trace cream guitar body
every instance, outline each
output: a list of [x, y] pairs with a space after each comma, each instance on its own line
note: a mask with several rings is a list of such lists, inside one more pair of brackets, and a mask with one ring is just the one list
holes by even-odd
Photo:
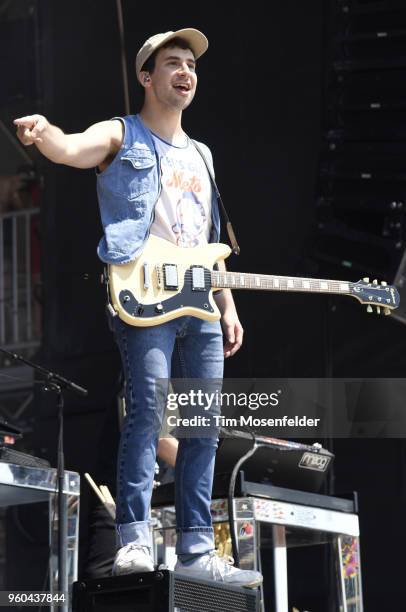
[[122, 265], [110, 265], [108, 275], [109, 291], [112, 307], [122, 320], [131, 325], [140, 326], [151, 326], [161, 324], [181, 316], [190, 315], [213, 322], [221, 317], [213, 296], [213, 291], [222, 288], [276, 291], [289, 291], [309, 293], [322, 293], [351, 296], [368, 306], [367, 310], [372, 313], [372, 306], [376, 306], [377, 312], [388, 314], [399, 305], [399, 295], [396, 287], [375, 281], [371, 282], [366, 278], [358, 282], [244, 273], [215, 270], [215, 264], [226, 259], [232, 250], [226, 245], [218, 242], [192, 248], [182, 248], [155, 236], [151, 235], [148, 239], [141, 255], [132, 262]]
[[211, 272], [216, 262], [223, 260], [230, 254], [231, 250], [226, 244], [212, 243], [200, 247], [182, 248], [151, 234], [142, 253], [133, 263], [109, 266], [109, 281], [110, 295], [113, 307], [122, 319], [130, 325], [143, 326], [157, 325], [187, 314], [207, 320], [215, 321], [220, 319], [220, 313], [213, 298], [213, 291], [217, 288], [211, 286]]

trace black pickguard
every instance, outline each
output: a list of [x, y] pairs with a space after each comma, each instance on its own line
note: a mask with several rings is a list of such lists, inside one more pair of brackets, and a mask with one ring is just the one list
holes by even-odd
[[[171, 312], [182, 307], [193, 307], [201, 310], [204, 312], [215, 312], [209, 301], [209, 294], [211, 287], [210, 279], [211, 275], [209, 270], [205, 268], [205, 288], [200, 290], [193, 290], [190, 278], [190, 269], [185, 272], [184, 282], [182, 290], [177, 294], [167, 298], [161, 302], [150, 304], [143, 304], [138, 301], [130, 289], [122, 290], [119, 295], [119, 300], [122, 307], [129, 315], [140, 319], [147, 318], [152, 318], [167, 313]], [[188, 273], [189, 277], [185, 277]]]

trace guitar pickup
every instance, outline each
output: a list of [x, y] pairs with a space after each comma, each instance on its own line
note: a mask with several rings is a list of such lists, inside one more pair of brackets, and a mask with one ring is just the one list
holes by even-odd
[[201, 266], [192, 266], [192, 291], [205, 291], [205, 268]]
[[163, 266], [164, 286], [165, 290], [177, 290], [179, 286], [178, 281], [178, 277], [177, 266], [174, 264], [164, 264]]

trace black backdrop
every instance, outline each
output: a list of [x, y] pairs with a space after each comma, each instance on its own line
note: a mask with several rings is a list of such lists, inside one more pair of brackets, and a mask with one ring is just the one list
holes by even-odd
[[[132, 113], [138, 110], [141, 98], [134, 76], [133, 59], [140, 44], [152, 33], [192, 26], [203, 30], [209, 38], [209, 51], [198, 64], [199, 84], [195, 101], [184, 117], [184, 127], [193, 136], [209, 144], [213, 152], [218, 182], [241, 245], [241, 256], [230, 258], [230, 269], [285, 274], [317, 274], [317, 264], [307, 261], [314, 223], [314, 197], [321, 138], [324, 13], [328, 2], [292, 0], [267, 5], [256, 0], [245, 6], [230, 4], [223, 8], [213, 2], [192, 5], [188, 2], [144, 4], [123, 0], [125, 30]], [[65, 450], [67, 467], [81, 472], [94, 470], [98, 432], [104, 411], [113, 403], [119, 369], [117, 354], [104, 318], [104, 292], [96, 280], [102, 269], [95, 250], [101, 231], [96, 201], [94, 173], [56, 166], [40, 161], [45, 187], [42, 213], [44, 304], [44, 339], [40, 360], [91, 390], [87, 401], [67, 397]], [[317, 296], [242, 293], [235, 296], [245, 331], [245, 343], [239, 354], [227, 363], [226, 375], [247, 377], [326, 376], [328, 359], [334, 376], [403, 376], [405, 327], [389, 318], [368, 318], [358, 304], [338, 301], [330, 311], [324, 299]], [[68, 3], [40, 0], [42, 99], [35, 110], [28, 104], [24, 112], [40, 111], [67, 132], [81, 131], [91, 123], [124, 113], [116, 3], [111, 0], [72, 0]], [[370, 612], [401, 601], [400, 572], [392, 560], [400, 554], [405, 543], [402, 522], [405, 506], [403, 440], [335, 440], [335, 491], [359, 490], [365, 608]], [[38, 451], [55, 461], [55, 420], [51, 403], [38, 396], [38, 429], [32, 442]], [[16, 537], [8, 553], [19, 558], [19, 578], [10, 570], [9, 580], [28, 589], [27, 576], [37, 580], [32, 565], [22, 572], [19, 552], [25, 541]], [[83, 549], [86, 543], [87, 484], [83, 484], [81, 533]], [[315, 578], [308, 591], [317, 593], [321, 586]], [[327, 355], [327, 336], [331, 341], [331, 353]], [[44, 564], [47, 550], [42, 549]]]

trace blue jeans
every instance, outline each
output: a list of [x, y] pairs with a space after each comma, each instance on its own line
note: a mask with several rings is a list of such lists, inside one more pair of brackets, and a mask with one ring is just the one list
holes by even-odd
[[[126, 401], [127, 411], [120, 442], [118, 457], [116, 515], [117, 527], [121, 547], [131, 543], [150, 546], [149, 514], [158, 439], [163, 417], [165, 401], [157, 401], [155, 381], [159, 379], [182, 378], [223, 379], [223, 341], [220, 323], [204, 321], [194, 317], [182, 317], [158, 326], [142, 328], [128, 325], [115, 316], [113, 323], [115, 338], [120, 350], [126, 382]], [[214, 436], [201, 438], [180, 438], [175, 471], [175, 499], [177, 530], [177, 554], [198, 554], [208, 552], [214, 548], [214, 542], [210, 508], [215, 458], [218, 440], [217, 431]]]

